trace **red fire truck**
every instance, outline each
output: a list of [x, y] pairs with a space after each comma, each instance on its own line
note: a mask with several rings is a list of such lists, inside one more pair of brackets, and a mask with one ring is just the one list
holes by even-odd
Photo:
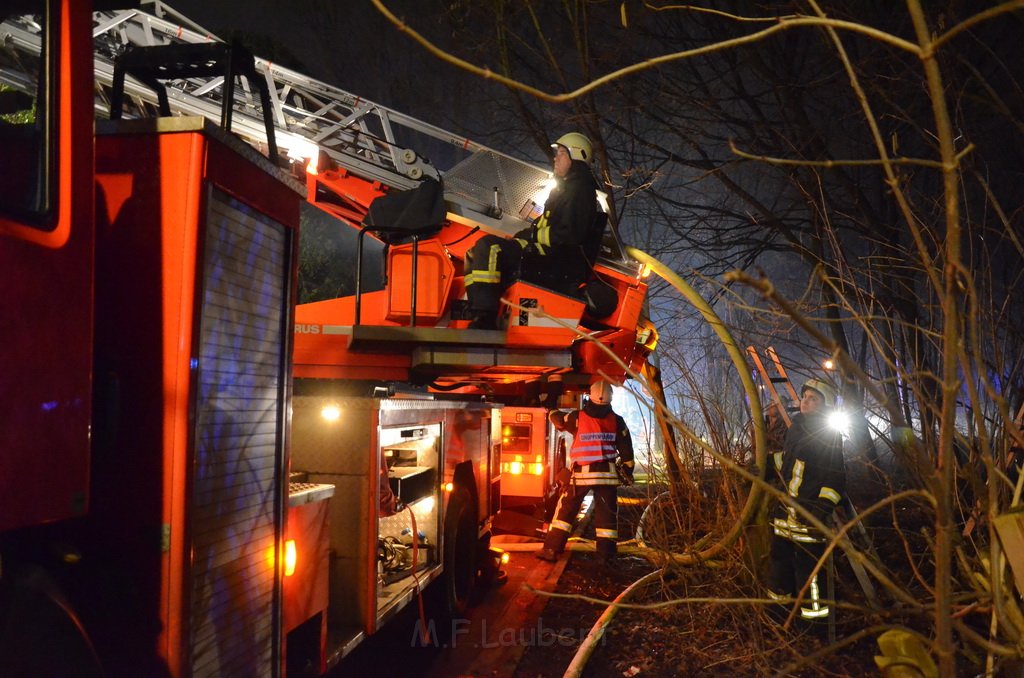
[[[475, 146], [467, 169], [439, 172], [413, 153], [368, 132], [337, 106], [357, 99], [256, 59], [178, 19], [68, 0], [17, 0], [2, 9], [0, 72], [0, 280], [5, 332], [0, 355], [0, 675], [271, 675], [326, 670], [434, 580], [442, 580], [447, 614], [459, 613], [478, 578], [495, 572], [488, 537], [503, 496], [502, 406], [566, 403], [599, 373], [620, 380], [626, 372], [604, 349], [636, 368], [653, 347], [654, 333], [639, 313], [646, 287], [629, 262], [604, 261], [597, 270], [617, 301], [597, 318], [585, 301], [521, 282], [509, 288], [507, 328], [497, 332], [468, 330], [460, 312], [463, 253], [482, 232], [507, 232], [523, 223], [516, 208], [543, 171]], [[300, 237], [320, 228], [336, 231], [353, 270], [329, 291], [303, 292], [298, 269], [324, 252], [300, 249]], [[419, 195], [425, 175], [444, 185], [442, 218], [408, 229], [370, 219], [377, 198]], [[487, 182], [486, 162], [514, 165], [533, 178], [529, 190], [504, 188], [484, 202], [468, 177]], [[315, 160], [285, 168], [284, 153], [313, 144]]]

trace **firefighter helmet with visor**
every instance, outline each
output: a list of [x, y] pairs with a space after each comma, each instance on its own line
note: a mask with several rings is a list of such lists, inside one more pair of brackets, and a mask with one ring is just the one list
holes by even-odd
[[592, 145], [589, 139], [583, 134], [576, 132], [571, 132], [563, 135], [552, 145], [552, 149], [557, 150], [558, 145], [566, 148], [572, 160], [578, 160], [589, 163], [592, 159]]
[[837, 394], [835, 388], [830, 384], [818, 379], [810, 379], [802, 385], [801, 394], [805, 391], [809, 389], [813, 390], [821, 395], [823, 400], [825, 407], [831, 408], [835, 407]]

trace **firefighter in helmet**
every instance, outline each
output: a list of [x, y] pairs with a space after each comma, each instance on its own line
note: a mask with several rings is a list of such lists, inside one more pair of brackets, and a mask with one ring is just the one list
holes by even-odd
[[590, 386], [589, 399], [582, 408], [567, 413], [555, 410], [549, 414], [549, 420], [558, 430], [571, 432], [574, 437], [569, 454], [572, 473], [570, 482], [562, 491], [543, 548], [536, 554], [541, 560], [555, 561], [564, 548], [572, 528], [572, 522], [588, 492], [594, 493], [594, 523], [596, 531], [598, 559], [605, 563], [616, 555], [617, 531], [617, 489], [620, 479], [616, 466], [616, 456], [625, 478], [632, 479], [634, 463], [631, 436], [623, 418], [613, 411], [611, 405], [611, 384], [602, 380]]
[[552, 144], [555, 185], [545, 203], [543, 213], [534, 220], [530, 227], [517, 233], [513, 239], [492, 235], [484, 236], [467, 252], [465, 266], [465, 284], [471, 321], [470, 329], [496, 329], [501, 294], [517, 275], [553, 286], [547, 279], [558, 280], [559, 292], [573, 293], [589, 272], [591, 262], [587, 262], [582, 247], [592, 240], [600, 239], [604, 221], [598, 222], [597, 185], [590, 168], [593, 152], [590, 140], [579, 132], [569, 132]]
[[[785, 436], [783, 454], [776, 457], [773, 464], [792, 503], [804, 509], [822, 523], [828, 524], [845, 491], [846, 476], [841, 433], [829, 424], [827, 416], [836, 403], [836, 390], [832, 385], [818, 379], [810, 379], [801, 388], [800, 408]], [[768, 593], [771, 598], [781, 601], [793, 598], [805, 588], [800, 606], [800, 618], [810, 622], [827, 620], [830, 611], [827, 601], [822, 600], [821, 572], [811, 575], [823, 555], [826, 543], [824, 535], [807, 522], [790, 502], [780, 502], [776, 508], [772, 522], [773, 533], [769, 558]]]

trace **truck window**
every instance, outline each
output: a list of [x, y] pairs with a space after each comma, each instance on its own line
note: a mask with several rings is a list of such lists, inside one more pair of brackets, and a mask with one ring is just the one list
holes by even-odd
[[52, 115], [56, 108], [57, 96], [54, 79], [55, 49], [48, 38], [48, 11], [56, 12], [55, 3], [44, 0], [16, 0], [0, 10], [0, 17], [7, 40], [0, 52], [0, 149], [0, 215], [42, 230], [52, 230], [56, 225], [52, 199], [55, 189], [56, 126]]
[[531, 434], [531, 425], [511, 425], [507, 424], [503, 426], [502, 437], [503, 452], [521, 452], [528, 453], [530, 450]]

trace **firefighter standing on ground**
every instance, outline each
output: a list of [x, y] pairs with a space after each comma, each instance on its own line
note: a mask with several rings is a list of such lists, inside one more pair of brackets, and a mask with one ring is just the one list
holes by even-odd
[[591, 386], [589, 400], [582, 409], [565, 413], [557, 410], [550, 413], [549, 420], [558, 430], [571, 432], [575, 436], [569, 453], [572, 475], [569, 484], [562, 491], [542, 550], [536, 554], [542, 560], [555, 561], [564, 548], [572, 528], [572, 522], [588, 492], [594, 493], [594, 522], [596, 533], [598, 558], [606, 562], [616, 554], [617, 532], [617, 488], [620, 482], [616, 466], [616, 455], [620, 459], [622, 469], [628, 478], [632, 478], [634, 463], [631, 436], [623, 418], [613, 411], [611, 405], [611, 385], [600, 380]]
[[[800, 413], [795, 415], [785, 438], [783, 454], [773, 455], [772, 468], [779, 476], [784, 490], [794, 502], [827, 526], [845, 490], [846, 478], [841, 434], [827, 423], [829, 411], [835, 406], [836, 392], [832, 385], [812, 378], [801, 389]], [[827, 603], [821, 599], [823, 577], [821, 571], [809, 577], [824, 553], [826, 542], [823, 534], [809, 525], [793, 506], [780, 502], [774, 513], [768, 582], [769, 596], [780, 601], [795, 597], [807, 585], [802, 597], [800, 616], [806, 621], [825, 620], [830, 612]]]
[[[591, 239], [601, 235], [594, 232], [597, 215], [597, 186], [589, 166], [592, 159], [592, 145], [587, 137], [575, 131], [561, 136], [552, 146], [554, 150], [553, 166], [555, 185], [544, 205], [544, 211], [528, 229], [524, 229], [510, 239], [494, 235], [484, 236], [467, 252], [465, 266], [465, 283], [469, 311], [472, 317], [470, 329], [495, 329], [501, 294], [521, 269], [524, 277], [531, 278], [531, 274], [550, 275], [560, 270], [565, 273], [564, 280], [565, 287], [577, 287], [590, 268], [580, 248]], [[562, 289], [556, 291], [568, 293], [575, 290]]]

